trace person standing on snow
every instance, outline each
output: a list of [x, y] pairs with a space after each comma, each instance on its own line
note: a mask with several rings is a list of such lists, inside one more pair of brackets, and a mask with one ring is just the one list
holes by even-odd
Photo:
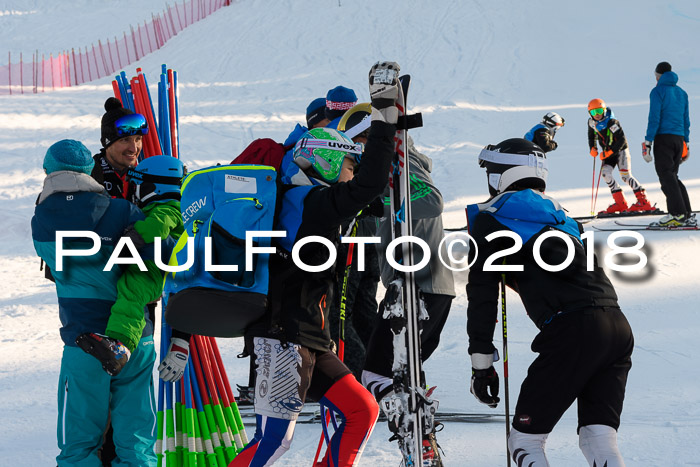
[[[657, 84], [650, 93], [650, 105], [647, 128], [643, 148], [643, 156], [646, 163], [654, 160], [655, 169], [658, 176], [662, 191], [666, 197], [668, 214], [659, 220], [658, 225], [665, 226], [697, 226], [697, 220], [692, 211], [690, 200], [685, 186], [678, 177], [679, 166], [689, 158], [689, 106], [687, 93], [677, 85], [678, 77], [668, 62], [660, 62], [655, 69]], [[654, 158], [651, 153], [653, 143]]]
[[[276, 254], [270, 261], [269, 311], [246, 331], [247, 351], [255, 356], [257, 368], [255, 397], [256, 431], [253, 438], [231, 463], [231, 467], [271, 465], [290, 448], [296, 422], [307, 395], [340, 414], [342, 421], [332, 437], [321, 465], [356, 465], [376, 422], [379, 409], [371, 394], [360, 384], [332, 351], [328, 321], [329, 305], [332, 301], [335, 272], [332, 266], [317, 272], [305, 271], [289, 259]], [[276, 217], [275, 230], [287, 230], [287, 236], [278, 242], [288, 252], [297, 241], [309, 236], [321, 236], [338, 247], [341, 223], [351, 219], [384, 190], [390, 172], [398, 114], [396, 103], [399, 94], [398, 65], [392, 61], [374, 64], [369, 75], [369, 90], [375, 105], [369, 138], [365, 150], [334, 129], [318, 128], [309, 131], [295, 144], [294, 161], [304, 172], [308, 181], [282, 188], [280, 213]], [[327, 266], [331, 259], [327, 248], [309, 244], [299, 249], [299, 257], [306, 265]], [[363, 158], [356, 175], [354, 173], [360, 154]]]
[[[539, 147], [524, 139], [514, 138], [483, 149], [479, 156], [479, 165], [486, 169], [490, 198], [486, 203], [467, 206], [469, 232], [478, 248], [470, 248], [471, 265], [466, 289], [468, 298], [467, 329], [472, 367], [471, 391], [479, 401], [494, 409], [498, 405], [499, 380], [493, 364], [499, 357], [492, 340], [499, 312], [499, 284], [505, 289], [503, 282], [518, 293], [528, 315], [540, 331], [532, 343], [532, 350], [538, 354], [521, 386], [508, 443], [509, 451], [517, 465], [549, 466], [544, 449], [547, 437], [566, 410], [576, 401], [578, 405], [578, 428], [580, 448], [591, 466], [621, 467], [625, 464], [617, 447], [617, 436], [634, 341], [630, 326], [619, 307], [615, 290], [601, 267], [594, 261], [592, 271], [587, 268], [587, 244], [581, 240], [582, 225], [569, 217], [555, 200], [544, 195], [547, 176], [546, 157]], [[522, 247], [495, 268], [485, 263], [493, 255], [513, 246], [513, 238], [501, 236], [486, 240], [491, 235], [500, 231], [515, 233], [522, 239]], [[539, 264], [559, 265], [565, 262], [573, 249], [573, 259], [565, 269], [552, 272], [546, 270]], [[556, 238], [545, 239], [539, 250], [541, 262], [536, 262], [533, 245], [554, 232]]]
[[548, 112], [543, 118], [542, 122], [534, 126], [524, 137], [524, 138], [537, 144], [545, 153], [556, 150], [559, 144], [553, 139], [556, 134], [557, 130], [565, 125], [565, 120], [558, 114], [554, 112]]
[[[588, 112], [590, 117], [588, 121], [588, 142], [591, 157], [600, 156], [602, 162], [601, 174], [611, 191], [614, 201], [606, 210], [600, 212], [599, 214], [610, 214], [628, 212], [652, 212], [657, 210], [647, 200], [644, 189], [633, 176], [631, 172], [631, 159], [627, 141], [619, 121], [615, 118], [611, 108], [608, 108], [603, 100], [597, 98], [591, 100], [588, 105]], [[628, 207], [621, 188], [611, 173], [617, 165], [623, 182], [627, 183], [633, 191], [637, 199], [636, 203]], [[599, 155], [598, 145], [601, 149]]]
[[[58, 400], [58, 446], [61, 451], [56, 460], [59, 467], [79, 465], [100, 465], [99, 450], [110, 417], [115, 428], [113, 438], [119, 465], [155, 466], [157, 461], [154, 451], [156, 438], [153, 429], [155, 422], [152, 372], [156, 354], [153, 343], [152, 327], [145, 328], [133, 352], [129, 353], [123, 343], [105, 337], [103, 350], [111, 352], [116, 361], [127, 361], [115, 376], [108, 374], [98, 360], [79, 349], [75, 341], [82, 333], [105, 332], [112, 305], [122, 292], [117, 286], [123, 275], [129, 275], [129, 293], [144, 306], [159, 295], [160, 283], [151, 289], [136, 265], [129, 265], [123, 272], [120, 266], [114, 265], [111, 270], [103, 271], [106, 262], [125, 228], [145, 217], [136, 206], [123, 199], [112, 199], [90, 175], [94, 162], [88, 149], [79, 141], [63, 140], [51, 145], [46, 154], [43, 166], [47, 174], [31, 225], [35, 250], [51, 268], [55, 279], [61, 325], [60, 333], [64, 346], [59, 379]], [[56, 233], [68, 230], [94, 231], [101, 239], [101, 246], [95, 257], [65, 257], [61, 270], [56, 267]], [[155, 269], [151, 249], [141, 249], [141, 258]], [[63, 246], [84, 249], [84, 241], [66, 239]]]

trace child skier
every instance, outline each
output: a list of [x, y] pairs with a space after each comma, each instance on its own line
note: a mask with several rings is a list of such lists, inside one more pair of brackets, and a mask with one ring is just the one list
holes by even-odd
[[[255, 398], [256, 430], [254, 437], [229, 466], [246, 466], [271, 465], [290, 448], [297, 419], [307, 395], [339, 413], [343, 420], [330, 440], [322, 466], [356, 465], [377, 420], [379, 409], [373, 397], [356, 379], [330, 348], [331, 341], [328, 323], [329, 305], [332, 301], [335, 273], [332, 267], [316, 272], [304, 271], [288, 258], [277, 255], [270, 258], [269, 311], [246, 331], [247, 350], [256, 357], [257, 370]], [[279, 244], [288, 251], [296, 241], [309, 236], [321, 236], [337, 246], [339, 242], [339, 228], [384, 191], [390, 171], [398, 113], [396, 102], [399, 93], [398, 64], [390, 62], [376, 63], [370, 71], [369, 80], [373, 108], [371, 129], [364, 154], [360, 145], [333, 129], [317, 128], [309, 131], [295, 145], [294, 160], [307, 178], [306, 183], [283, 187], [280, 212], [275, 221], [276, 230], [287, 230], [287, 235]], [[328, 248], [307, 244], [299, 250], [299, 257], [306, 265], [329, 265]], [[354, 172], [360, 154], [363, 159], [355, 176]]]
[[[508, 443], [509, 451], [517, 465], [549, 466], [544, 449], [547, 437], [566, 410], [576, 401], [578, 405], [579, 445], [590, 466], [623, 467], [624, 463], [617, 446], [617, 436], [634, 341], [629, 324], [619, 307], [615, 290], [602, 268], [594, 261], [592, 269], [587, 267], [586, 243], [581, 240], [582, 226], [568, 216], [555, 200], [544, 195], [547, 176], [546, 157], [537, 146], [523, 139], [514, 138], [486, 148], [479, 154], [479, 164], [486, 169], [491, 197], [486, 203], [467, 206], [469, 232], [478, 248], [470, 249], [471, 264], [467, 286], [467, 329], [472, 367], [471, 391], [479, 401], [494, 409], [498, 403], [498, 376], [492, 364], [498, 359], [493, 337], [499, 311], [499, 284], [504, 292], [506, 284], [518, 293], [528, 315], [540, 331], [532, 343], [532, 350], [538, 354], [529, 368], [520, 390]], [[513, 246], [513, 239], [500, 235], [495, 239], [490, 237], [506, 229], [522, 238], [522, 248], [507, 257], [507, 266], [489, 267], [490, 257]], [[561, 265], [573, 251], [573, 258], [563, 270], [543, 269], [541, 260], [550, 265]], [[557, 238], [544, 239], [555, 232]], [[542, 239], [543, 248], [535, 251]]]
[[[599, 214], [609, 214], [629, 212], [633, 213], [652, 212], [657, 211], [647, 200], [644, 189], [632, 175], [631, 170], [631, 160], [627, 141], [619, 121], [615, 118], [611, 109], [607, 107], [604, 101], [596, 98], [591, 100], [588, 105], [588, 110], [590, 117], [588, 121], [588, 141], [591, 157], [599, 156], [598, 144], [601, 148], [600, 157], [602, 161], [601, 174], [611, 191], [614, 201], [606, 210], [600, 212]], [[622, 181], [627, 183], [632, 189], [637, 199], [636, 203], [628, 207], [621, 188], [612, 174], [614, 167], [618, 167]]]
[[534, 126], [524, 137], [526, 139], [535, 143], [546, 153], [554, 150], [558, 147], [558, 143], [553, 139], [556, 134], [557, 130], [565, 125], [565, 119], [555, 112], [549, 112], [543, 117], [542, 122]]
[[[184, 232], [182, 216], [180, 212], [180, 186], [184, 171], [182, 161], [170, 156], [154, 156], [144, 159], [137, 167], [129, 169], [126, 175], [129, 185], [129, 195], [134, 203], [142, 209], [147, 218], [136, 222], [125, 229], [122, 235], [130, 238], [137, 249], [154, 242], [155, 237], [165, 240], [170, 237], [175, 240]], [[144, 317], [142, 304], [134, 300], [131, 291], [133, 284], [126, 282], [128, 278], [123, 276], [117, 286], [124, 291], [117, 298], [111, 309], [111, 313], [104, 336], [96, 333], [87, 333], [78, 337], [78, 345], [110, 368], [109, 374], [116, 375], [128, 360], [130, 353], [142, 332], [146, 323]], [[171, 341], [171, 347], [160, 366], [161, 376], [168, 380], [178, 379], [184, 369], [188, 354], [188, 337], [176, 336]], [[157, 284], [156, 288], [162, 287], [163, 277], [159, 271], [145, 279]], [[115, 358], [114, 349], [119, 348], [118, 343], [122, 343], [127, 349], [124, 353], [127, 358]]]

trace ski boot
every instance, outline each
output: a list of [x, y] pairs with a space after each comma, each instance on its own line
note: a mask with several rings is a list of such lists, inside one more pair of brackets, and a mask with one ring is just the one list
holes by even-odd
[[608, 216], [617, 213], [623, 213], [627, 211], [628, 207], [622, 191], [611, 192], [615, 202], [609, 206], [606, 210], [599, 212], [599, 216]]
[[671, 214], [667, 214], [661, 218], [658, 222], [653, 222], [648, 225], [655, 227], [681, 227], [685, 226], [689, 220], [689, 216], [683, 214], [675, 216]]
[[237, 405], [242, 406], [250, 406], [254, 405], [254, 400], [255, 388], [251, 386], [252, 387], [240, 385], [236, 384], [239, 394], [236, 400]]
[[126, 364], [130, 357], [130, 351], [118, 340], [96, 333], [85, 333], [78, 336], [75, 342], [82, 350], [98, 359], [101, 363], [104, 370], [111, 376], [116, 376]]
[[422, 442], [422, 467], [443, 467], [441, 452], [442, 450], [437, 442], [435, 434], [436, 432], [442, 430], [443, 424], [438, 422], [431, 433], [424, 435]]
[[646, 212], [652, 213], [651, 212], [657, 211], [657, 209], [651, 205], [645, 195], [645, 190], [639, 190], [634, 192], [638, 201], [629, 207], [629, 212], [637, 212], [641, 213]]

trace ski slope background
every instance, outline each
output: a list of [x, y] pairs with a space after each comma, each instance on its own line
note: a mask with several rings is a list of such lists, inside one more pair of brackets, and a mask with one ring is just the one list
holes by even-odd
[[[593, 168], [586, 141], [587, 101], [602, 97], [619, 117], [631, 146], [633, 175], [646, 187], [649, 199], [666, 209], [653, 166], [643, 162], [639, 149], [645, 133], [649, 91], [655, 84], [653, 69], [660, 60], [671, 62], [690, 98], [691, 124], [700, 123], [700, 4], [694, 0], [661, 2], [624, 0], [604, 4], [507, 0], [492, 2], [474, 0], [452, 1], [265, 1], [241, 0], [184, 31], [165, 46], [126, 70], [130, 77], [139, 65], [154, 84], [162, 62], [179, 71], [181, 156], [190, 170], [231, 160], [253, 139], [267, 136], [281, 141], [302, 120], [307, 103], [338, 84], [354, 88], [361, 102], [368, 100], [366, 73], [376, 60], [395, 60], [413, 77], [408, 110], [423, 112], [425, 127], [410, 132], [420, 149], [434, 159], [433, 176], [445, 199], [445, 226], [464, 225], [464, 205], [486, 199], [486, 176], [475, 160], [481, 147], [512, 137], [521, 137], [549, 111], [558, 111], [567, 121], [557, 136], [560, 148], [549, 154], [550, 176], [547, 190], [574, 215], [589, 214]], [[0, 466], [55, 465], [56, 388], [62, 347], [54, 286], [43, 279], [31, 242], [30, 221], [44, 175], [41, 166], [46, 147], [62, 138], [79, 139], [97, 153], [103, 101], [113, 93], [108, 80], [45, 94], [0, 97], [0, 217]], [[700, 366], [697, 362], [700, 290], [700, 235], [696, 232], [644, 233], [649, 264], [640, 274], [609, 272], [637, 339], [619, 436], [621, 452], [630, 466], [698, 464], [695, 444], [700, 437]], [[0, 51], [49, 53], [111, 37], [163, 8], [165, 2], [77, 0], [68, 3], [45, 0], [6, 0], [0, 4]], [[490, 412], [469, 394], [470, 361], [467, 355], [465, 273], [456, 274], [457, 295], [439, 349], [425, 367], [443, 410]], [[438, 436], [448, 467], [505, 465], [504, 425], [500, 424], [448, 424]], [[533, 355], [528, 346], [536, 333], [516, 294], [508, 294], [511, 408]], [[578, 448], [575, 408], [567, 412], [548, 440], [547, 449], [552, 466], [587, 465]], [[365, 450], [361, 465], [399, 465], [399, 453], [384, 424], [378, 424]], [[304, 466], [311, 463], [320, 431], [319, 426], [299, 425], [291, 451], [280, 460], [279, 465]], [[691, 125], [691, 160], [680, 168], [696, 209], [700, 203], [700, 148]], [[248, 363], [234, 358], [243, 346], [241, 340], [220, 340], [231, 381], [246, 384]], [[612, 201], [607, 188], [601, 181], [598, 210]], [[606, 254], [606, 234], [598, 232], [599, 253]], [[629, 202], [634, 196], [624, 188]]]

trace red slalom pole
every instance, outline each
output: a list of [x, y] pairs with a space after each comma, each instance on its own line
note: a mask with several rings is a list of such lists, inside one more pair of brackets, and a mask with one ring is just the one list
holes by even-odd
[[169, 107], [170, 135], [172, 152], [171, 155], [176, 158], [179, 158], [178, 147], [177, 148], [178, 135], [177, 122], [175, 112], [175, 91], [174, 87], [173, 70], [168, 68], [167, 73], [167, 79], [169, 99], [168, 98]]

